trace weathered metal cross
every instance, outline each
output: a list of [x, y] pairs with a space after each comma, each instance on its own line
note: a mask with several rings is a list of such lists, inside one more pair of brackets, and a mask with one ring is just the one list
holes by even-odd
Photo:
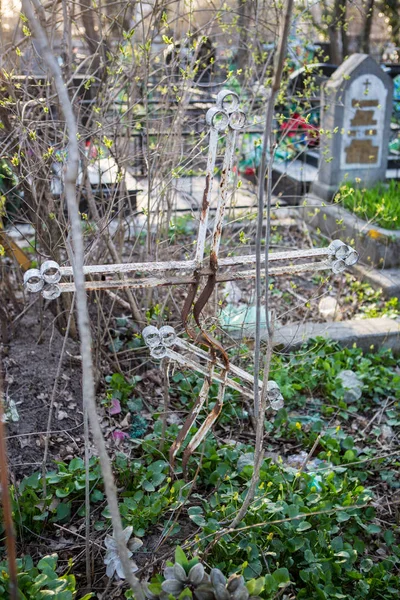
[[[246, 115], [239, 107], [239, 96], [235, 93], [226, 89], [218, 94], [215, 107], [208, 109], [206, 120], [210, 128], [209, 149], [195, 256], [194, 260], [140, 263], [130, 263], [84, 266], [84, 273], [89, 276], [96, 275], [110, 276], [141, 273], [139, 277], [86, 282], [86, 290], [117, 289], [138, 289], [179, 285], [190, 286], [182, 310], [182, 321], [188, 336], [192, 342], [179, 338], [173, 328], [167, 325], [158, 329], [153, 326], [144, 327], [142, 335], [152, 357], [159, 360], [166, 357], [180, 365], [200, 373], [205, 377], [199, 396], [191, 413], [183, 425], [170, 451], [170, 462], [173, 467], [176, 455], [189, 432], [205, 402], [212, 382], [216, 381], [219, 385], [216, 404], [186, 448], [182, 460], [184, 471], [191, 455], [203, 439], [221, 412], [226, 386], [235, 389], [245, 397], [254, 398], [253, 377], [230, 362], [228, 355], [220, 342], [215, 339], [202, 323], [201, 314], [214, 290], [216, 282], [254, 279], [257, 275], [255, 269], [256, 255], [219, 258], [219, 251], [228, 196], [229, 177], [232, 169], [237, 133], [245, 127]], [[287, 274], [330, 269], [336, 274], [357, 262], [359, 254], [341, 240], [335, 240], [326, 248], [271, 253], [268, 257], [270, 275]], [[32, 292], [41, 292], [44, 298], [50, 300], [57, 298], [62, 293], [75, 291], [74, 281], [60, 282], [63, 277], [72, 277], [72, 267], [62, 267], [52, 260], [43, 263], [40, 269], [31, 269], [25, 273], [24, 280], [27, 289]], [[207, 236], [211, 197], [219, 137], [226, 133], [225, 153], [221, 173], [215, 221], [211, 240], [209, 259], [204, 259]], [[277, 410], [283, 406], [283, 399], [276, 382], [269, 381], [267, 387], [270, 408]], [[198, 329], [193, 329], [189, 322], [191, 314]], [[205, 286], [197, 297], [199, 286], [205, 280]], [[311, 262], [297, 262], [305, 259], [315, 259]], [[243, 383], [237, 383], [232, 377], [239, 378]]]

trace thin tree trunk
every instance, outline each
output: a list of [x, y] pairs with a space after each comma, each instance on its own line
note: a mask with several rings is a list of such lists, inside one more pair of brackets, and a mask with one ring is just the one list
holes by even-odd
[[344, 28], [344, 23], [346, 12], [346, 6], [347, 0], [335, 0], [331, 17], [331, 22], [328, 27], [328, 31], [330, 43], [330, 53], [332, 64], [340, 65], [348, 51], [348, 43], [347, 34]]
[[341, 39], [342, 47], [342, 60], [349, 55], [349, 51], [348, 38], [347, 31], [344, 25], [346, 21], [347, 4], [347, 0], [341, 0], [340, 2], [339, 23]]
[[91, 0], [80, 0], [80, 5], [82, 13], [81, 17], [86, 36], [86, 40], [89, 50], [92, 55], [92, 69], [98, 77], [102, 76], [99, 72], [100, 64], [100, 55], [103, 54], [103, 60], [105, 59], [104, 44], [100, 39], [95, 27], [96, 14]]
[[373, 18], [375, 0], [367, 0], [365, 8], [365, 18], [363, 30], [361, 47], [363, 53], [370, 54], [370, 40]]
[[237, 64], [238, 68], [245, 69], [248, 63], [248, 20], [247, 16], [248, 6], [249, 2], [245, 0], [238, 0], [238, 18], [239, 40], [239, 45], [237, 53]]

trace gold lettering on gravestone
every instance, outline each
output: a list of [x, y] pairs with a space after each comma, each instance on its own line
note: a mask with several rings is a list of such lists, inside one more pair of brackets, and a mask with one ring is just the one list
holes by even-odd
[[354, 117], [350, 122], [351, 127], [361, 127], [375, 125], [377, 124], [377, 120], [373, 118], [374, 116], [374, 110], [365, 110], [357, 109]]
[[[373, 145], [373, 141], [367, 138], [377, 134], [377, 130], [371, 126], [379, 124], [374, 111], [379, 107], [379, 100], [366, 98], [362, 99], [352, 98], [351, 105], [355, 110], [355, 114], [350, 120], [350, 128], [347, 133], [349, 138], [352, 138], [350, 144], [345, 148], [346, 160], [347, 164], [373, 164], [378, 162], [379, 150], [379, 146]], [[368, 78], [363, 83], [365, 90], [364, 95], [369, 96], [371, 83]]]
[[345, 149], [346, 155], [346, 159], [348, 164], [372, 164], [376, 163], [378, 159], [379, 146], [373, 146], [371, 139], [359, 140], [353, 139], [350, 145]]
[[378, 107], [379, 105], [379, 101], [377, 100], [360, 100], [352, 99], [352, 107], [359, 108], [363, 108]]

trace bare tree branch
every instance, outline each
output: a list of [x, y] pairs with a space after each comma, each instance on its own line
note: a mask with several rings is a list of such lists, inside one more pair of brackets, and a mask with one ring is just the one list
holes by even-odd
[[94, 379], [91, 349], [91, 336], [87, 301], [84, 285], [83, 263], [84, 253], [83, 239], [76, 195], [76, 183], [78, 174], [79, 162], [78, 131], [77, 124], [70, 99], [62, 77], [60, 68], [49, 46], [46, 35], [34, 13], [30, 0], [22, 0], [22, 6], [40, 48], [42, 58], [49, 69], [54, 78], [54, 83], [65, 120], [68, 133], [68, 156], [64, 179], [64, 185], [65, 195], [71, 227], [74, 253], [72, 266], [76, 285], [76, 301], [82, 361], [82, 375], [83, 399], [89, 418], [94, 442], [98, 452], [103, 476], [105, 489], [119, 555], [122, 563], [125, 576], [135, 594], [136, 600], [144, 600], [143, 592], [139, 581], [132, 572], [124, 536], [111, 464], [107, 451], [96, 408], [94, 385]]
[[[269, 100], [267, 104], [259, 181], [257, 231], [256, 238], [256, 327], [254, 381], [254, 410], [257, 421], [257, 426], [253, 473], [248, 492], [241, 508], [230, 526], [235, 528], [244, 516], [255, 494], [262, 462], [263, 454], [264, 421], [267, 403], [267, 385], [272, 352], [272, 330], [269, 317], [268, 288], [270, 232], [272, 181], [273, 142], [272, 138], [273, 116], [276, 99], [280, 88], [290, 29], [294, 0], [287, 0], [283, 25], [279, 38], [274, 67], [274, 72]], [[266, 280], [265, 305], [268, 339], [268, 343], [263, 376], [263, 388], [260, 396], [258, 384], [260, 369], [261, 339], [261, 299], [262, 295], [261, 258], [261, 244], [264, 208], [264, 190], [267, 171], [267, 151], [270, 152], [268, 167], [267, 190], [267, 201], [265, 259], [265, 272]]]

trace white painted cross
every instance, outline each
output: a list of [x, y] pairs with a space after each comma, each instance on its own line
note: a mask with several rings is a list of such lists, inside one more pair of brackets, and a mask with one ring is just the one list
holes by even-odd
[[[184, 471], [190, 457], [218, 417], [221, 411], [226, 387], [231, 387], [250, 399], [254, 397], [253, 377], [230, 362], [227, 353], [219, 342], [213, 338], [201, 322], [201, 313], [212, 293], [217, 282], [255, 279], [256, 255], [219, 258], [219, 251], [227, 202], [229, 178], [232, 168], [237, 132], [245, 128], [246, 116], [239, 108], [239, 99], [236, 93], [227, 90], [219, 93], [216, 100], [216, 106], [208, 110], [206, 120], [210, 128], [209, 150], [195, 256], [193, 260], [99, 265], [88, 265], [84, 267], [85, 276], [102, 275], [109, 278], [99, 281], [86, 281], [86, 290], [117, 289], [138, 289], [179, 285], [186, 285], [189, 289], [182, 312], [182, 322], [192, 343], [178, 337], [174, 329], [167, 325], [158, 329], [152, 326], [144, 328], [142, 335], [152, 357], [159, 360], [166, 357], [184, 367], [201, 373], [205, 378], [199, 397], [170, 450], [170, 462], [172, 468], [177, 453], [206, 400], [212, 381], [217, 382], [219, 387], [216, 404], [186, 448], [183, 457]], [[335, 240], [326, 248], [271, 253], [268, 258], [270, 275], [287, 274], [330, 269], [337, 274], [358, 261], [358, 253], [340, 240]], [[31, 269], [25, 273], [24, 280], [27, 289], [32, 292], [42, 292], [44, 299], [53, 300], [63, 293], [76, 291], [74, 281], [60, 281], [64, 277], [73, 277], [72, 267], [62, 267], [52, 260], [44, 262], [40, 269]], [[225, 153], [221, 173], [216, 214], [208, 260], [204, 259], [208, 227], [208, 223], [219, 136], [226, 132]], [[269, 381], [267, 387], [270, 408], [277, 410], [283, 406], [283, 399], [276, 382]], [[193, 330], [188, 323], [192, 311], [198, 330]], [[206, 279], [206, 285], [195, 301], [200, 283]], [[112, 276], [131, 273], [132, 278], [120, 279]], [[237, 383], [232, 377], [241, 378], [242, 383]], [[199, 344], [208, 347], [208, 352], [200, 348]]]

